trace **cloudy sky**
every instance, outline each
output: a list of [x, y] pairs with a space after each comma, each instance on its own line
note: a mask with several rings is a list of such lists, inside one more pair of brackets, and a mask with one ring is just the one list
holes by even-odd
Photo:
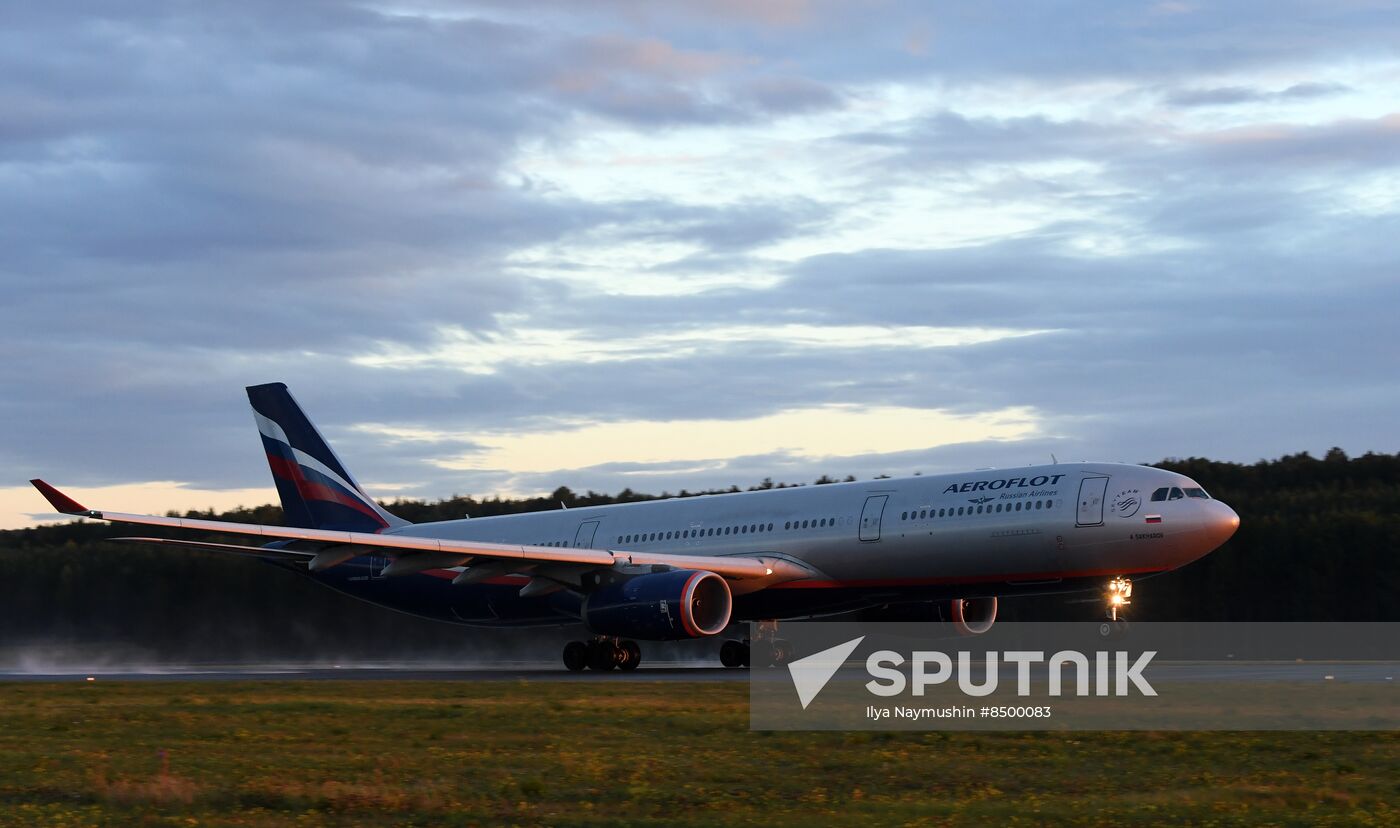
[[1244, 461], [1339, 445], [1351, 452], [1400, 450], [1400, 8], [1395, 2], [821, 2], [817, 0], [392, 2], [7, 2], [0, 6], [0, 463], [0, 527], [42, 520], [46, 507], [23, 481], [41, 475], [102, 507], [132, 511], [263, 503], [274, 499], [242, 386], [285, 380], [373, 495], [534, 494], [555, 488], [669, 490], [853, 474], [862, 477], [1083, 458], [1136, 461], [1195, 455]]

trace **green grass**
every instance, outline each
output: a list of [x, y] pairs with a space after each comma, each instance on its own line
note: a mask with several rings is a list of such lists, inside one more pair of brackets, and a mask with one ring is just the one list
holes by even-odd
[[1400, 735], [1392, 733], [969, 733], [935, 734], [749, 732], [745, 683], [278, 682], [254, 683], [97, 683], [86, 684], [0, 684], [0, 825], [626, 825], [935, 825], [1142, 824], [1395, 825], [1400, 819]]

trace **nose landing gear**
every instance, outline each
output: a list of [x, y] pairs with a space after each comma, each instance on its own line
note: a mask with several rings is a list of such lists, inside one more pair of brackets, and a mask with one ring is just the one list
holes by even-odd
[[1114, 578], [1109, 582], [1106, 596], [1108, 605], [1107, 613], [1111, 621], [1119, 621], [1124, 609], [1131, 604], [1132, 582], [1124, 577], [1119, 576]]

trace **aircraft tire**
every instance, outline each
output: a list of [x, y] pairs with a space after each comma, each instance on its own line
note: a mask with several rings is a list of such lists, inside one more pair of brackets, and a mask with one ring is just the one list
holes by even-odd
[[607, 640], [589, 642], [589, 656], [588, 665], [592, 670], [605, 672], [612, 670], [620, 664], [622, 654], [615, 642]]
[[581, 671], [587, 667], [589, 662], [589, 648], [583, 641], [569, 641], [563, 649], [563, 658], [564, 666], [571, 672]]
[[641, 662], [641, 654], [639, 645], [635, 641], [629, 640], [623, 640], [620, 644], [620, 648], [623, 658], [618, 666], [620, 670], [629, 672], [637, 669]]
[[733, 669], [743, 667], [746, 660], [745, 646], [740, 641], [731, 639], [725, 641], [721, 644], [719, 653], [721, 664], [726, 668]]

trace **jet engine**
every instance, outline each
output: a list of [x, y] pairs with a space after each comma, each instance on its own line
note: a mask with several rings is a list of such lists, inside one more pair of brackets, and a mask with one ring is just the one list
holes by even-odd
[[672, 640], [713, 636], [723, 631], [729, 624], [732, 608], [732, 597], [727, 581], [713, 572], [690, 570], [670, 570], [639, 575], [600, 586], [584, 598], [580, 614], [587, 627], [596, 634], [650, 640]]
[[997, 612], [997, 597], [991, 596], [978, 598], [891, 604], [867, 609], [859, 612], [857, 616], [861, 621], [875, 622], [934, 623], [943, 627], [936, 634], [954, 636], [976, 635], [987, 632], [994, 624]]
[[995, 621], [997, 613], [997, 597], [992, 596], [983, 598], [965, 599], [954, 599], [948, 603], [948, 620], [960, 635], [976, 635], [984, 633], [991, 629]]

